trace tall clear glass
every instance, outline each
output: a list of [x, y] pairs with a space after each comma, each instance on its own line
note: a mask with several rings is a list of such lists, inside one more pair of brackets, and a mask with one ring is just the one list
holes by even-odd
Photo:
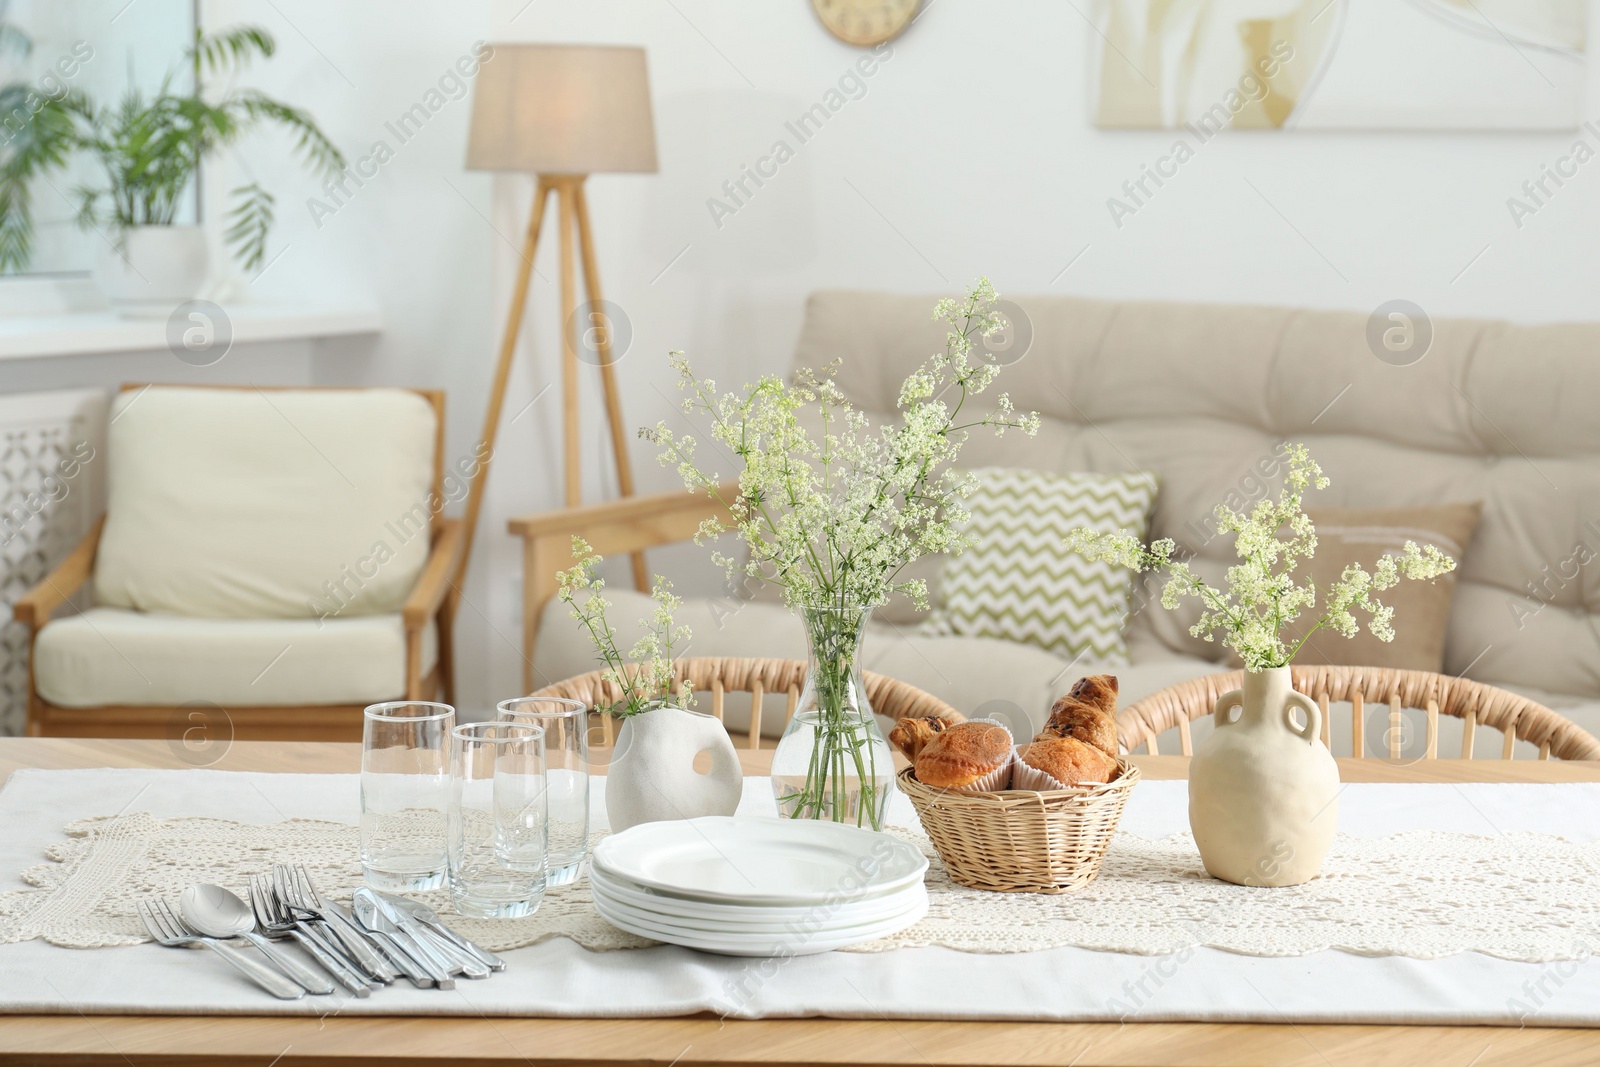
[[869, 703], [861, 670], [861, 649], [871, 608], [801, 608], [810, 651], [806, 679], [795, 713], [774, 753], [771, 772], [775, 797], [781, 816], [836, 821], [882, 830], [893, 783], [893, 759]]
[[537, 726], [544, 730], [548, 795], [547, 887], [570, 885], [578, 875], [587, 856], [590, 821], [590, 768], [587, 735], [588, 707], [581, 701], [554, 697], [528, 696], [503, 701], [497, 705], [499, 720]]
[[455, 726], [455, 709], [446, 703], [396, 701], [371, 705], [364, 709], [363, 757], [360, 790], [360, 857], [366, 882], [377, 889], [401, 892], [439, 888], [444, 882], [446, 867], [446, 823], [451, 796], [450, 731]]
[[535, 912], [545, 893], [547, 822], [544, 731], [535, 725], [497, 721], [466, 724], [452, 730], [454, 796], [450, 806], [448, 863], [450, 896], [458, 914], [479, 917], [520, 917]]

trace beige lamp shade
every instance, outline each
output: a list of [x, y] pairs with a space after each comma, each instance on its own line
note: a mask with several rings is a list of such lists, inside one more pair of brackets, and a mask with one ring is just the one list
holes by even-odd
[[657, 163], [645, 50], [617, 46], [493, 44], [492, 58], [483, 63], [477, 77], [467, 155], [467, 169], [562, 174], [657, 171]]

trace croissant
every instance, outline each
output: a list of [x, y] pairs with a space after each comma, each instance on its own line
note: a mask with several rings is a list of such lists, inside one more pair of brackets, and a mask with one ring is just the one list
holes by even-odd
[[889, 741], [897, 747], [908, 759], [914, 762], [923, 748], [950, 724], [943, 719], [936, 716], [901, 718], [889, 734]]
[[1114, 717], [1117, 711], [1118, 681], [1116, 675], [1102, 674], [1082, 677], [1072, 686], [1067, 695], [1075, 699], [1094, 706]]
[[1096, 748], [1114, 759], [1117, 755], [1118, 743], [1115, 717], [1118, 679], [1112, 675], [1097, 675], [1080, 679], [1069, 692], [1054, 703], [1045, 727], [1035, 736], [1035, 741], [1070, 737]]

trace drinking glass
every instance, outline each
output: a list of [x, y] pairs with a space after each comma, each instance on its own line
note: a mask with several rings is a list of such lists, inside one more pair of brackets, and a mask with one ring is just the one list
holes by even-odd
[[449, 889], [457, 913], [477, 917], [519, 917], [536, 911], [545, 893], [547, 819], [544, 732], [539, 726], [496, 721], [465, 724], [452, 730], [454, 787], [449, 823]]
[[578, 700], [550, 697], [530, 696], [503, 701], [497, 705], [499, 720], [537, 726], [544, 730], [548, 793], [547, 886], [557, 887], [572, 883], [586, 860], [590, 819], [589, 757], [587, 739], [587, 706]]
[[446, 703], [395, 701], [365, 707], [361, 785], [360, 856], [366, 882], [376, 889], [401, 892], [439, 888], [445, 879], [447, 814], [451, 798], [450, 731], [455, 726], [455, 709]]

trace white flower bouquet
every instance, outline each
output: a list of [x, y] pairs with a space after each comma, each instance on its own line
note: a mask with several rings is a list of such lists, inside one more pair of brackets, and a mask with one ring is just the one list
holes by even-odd
[[558, 573], [558, 598], [568, 605], [570, 616], [583, 625], [605, 666], [603, 676], [621, 689], [622, 699], [603, 711], [623, 719], [675, 700], [686, 708], [692, 699], [689, 679], [684, 679], [676, 698], [672, 692], [673, 646], [686, 647], [692, 636], [689, 626], [674, 625], [674, 615], [682, 599], [671, 592], [671, 583], [657, 574], [654, 579], [651, 595], [656, 605], [644, 622], [645, 632], [624, 657], [616, 644], [616, 633], [605, 617], [612, 603], [603, 596], [604, 582], [594, 571], [603, 560], [582, 537], [572, 537], [573, 568]]
[[[723, 500], [721, 476], [696, 460], [696, 440], [659, 425], [640, 434], [659, 446], [662, 464], [675, 466], [690, 490], [708, 492], [726, 506], [749, 552], [745, 560], [719, 552], [713, 557], [733, 578], [740, 573], [781, 585], [786, 602], [801, 613], [812, 649], [812, 668], [792, 729], [808, 730], [805, 766], [784, 775], [785, 745], [774, 759], [780, 809], [792, 817], [824, 818], [880, 827], [891, 781], [891, 763], [861, 686], [859, 651], [867, 614], [897, 591], [926, 606], [925, 582], [900, 578], [907, 564], [929, 553], [959, 552], [971, 543], [961, 499], [973, 490], [972, 478], [950, 469], [971, 430], [1037, 432], [1038, 415], [1017, 413], [1004, 393], [982, 415], [969, 415], [971, 403], [993, 383], [1001, 368], [974, 355], [976, 338], [992, 335], [1006, 326], [993, 307], [998, 294], [981, 278], [961, 300], [941, 300], [934, 315], [949, 325], [945, 349], [905, 379], [898, 398], [899, 423], [874, 428], [834, 383], [831, 370], [799, 372], [792, 383], [767, 375], [741, 393], [718, 394], [714, 381], [697, 378], [681, 352], [672, 352], [686, 414], [708, 418], [712, 437], [737, 459], [738, 495]], [[726, 531], [716, 519], [704, 523], [697, 541]], [[814, 413], [821, 433], [810, 433], [801, 413]]]
[[[1227, 570], [1225, 591], [1214, 588], [1195, 575], [1187, 562], [1175, 558], [1176, 544], [1170, 539], [1159, 540], [1146, 547], [1128, 533], [1097, 533], [1080, 527], [1070, 532], [1065, 545], [1091, 560], [1103, 560], [1139, 571], [1165, 571], [1168, 577], [1160, 601], [1169, 611], [1177, 608], [1182, 597], [1195, 596], [1202, 601], [1203, 611], [1190, 633], [1209, 642], [1220, 632], [1222, 644], [1238, 652], [1247, 670], [1259, 672], [1289, 665], [1311, 635], [1326, 628], [1350, 638], [1360, 630], [1355, 610], [1368, 614], [1368, 629], [1382, 641], [1393, 641], [1392, 610], [1373, 595], [1394, 587], [1403, 578], [1429, 581], [1455, 569], [1456, 562], [1436, 548], [1406, 541], [1402, 555], [1381, 557], [1370, 573], [1357, 563], [1345, 567], [1338, 582], [1321, 591], [1312, 582], [1296, 583], [1294, 572], [1299, 562], [1314, 557], [1317, 542], [1313, 523], [1301, 508], [1306, 488], [1324, 489], [1329, 483], [1303, 444], [1289, 449], [1289, 469], [1277, 502], [1262, 500], [1247, 514], [1220, 505], [1216, 510], [1219, 532], [1236, 534], [1235, 549], [1241, 562]], [[1291, 648], [1283, 639], [1284, 628], [1320, 603], [1322, 613]]]

